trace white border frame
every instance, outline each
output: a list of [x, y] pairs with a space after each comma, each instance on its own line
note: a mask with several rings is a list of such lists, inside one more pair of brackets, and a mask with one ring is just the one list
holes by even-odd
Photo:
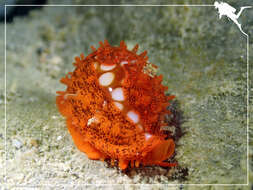
[[[53, 6], [60, 7], [95, 7], [93, 6], [100, 7], [155, 7], [209, 7], [214, 7], [214, 5], [209, 4], [205, 5], [197, 4], [189, 4], [191, 5], [183, 4], [177, 4], [155, 5], [149, 4], [143, 5], [129, 4], [105, 5], [107, 4], [101, 5], [97, 5], [93, 4], [89, 5], [59, 5], [55, 4], [45, 5], [8, 5], [4, 4], [5, 12], [5, 17], [4, 22], [5, 27], [4, 29], [5, 41], [4, 39], [5, 49], [4, 57], [5, 65], [4, 71], [5, 73], [4, 77], [5, 83], [4, 81], [5, 89], [4, 91], [5, 95], [5, 99], [4, 97], [5, 105], [4, 107], [5, 111], [5, 122], [4, 120], [5, 128], [5, 133], [4, 137], [5, 143], [5, 148], [4, 177], [4, 182], [3, 186], [12, 186], [12, 184], [8, 184], [6, 179], [7, 175], [7, 116], [7, 99], [6, 101], [7, 95], [7, 84], [6, 49], [6, 39], [7, 35], [6, 31], [7, 27], [6, 22], [6, 8], [9, 7], [20, 7], [24, 6], [43, 7], [55, 7]], [[247, 117], [246, 124], [247, 130], [246, 128], [247, 136], [247, 183], [245, 184], [186, 184], [131, 184], [98, 184], [100, 185], [92, 184], [59, 184], [54, 184], [56, 185], [48, 184], [41, 184], [37, 186], [35, 185], [17, 185], [13, 184], [15, 188], [16, 187], [30, 187], [30, 188], [34, 187], [47, 186], [51, 187], [72, 186], [96, 186], [98, 187], [107, 185], [126, 186], [143, 185], [147, 186], [151, 185], [166, 186], [248, 186], [249, 184], [249, 35], [247, 35], [247, 47], [246, 45], [247, 53], [246, 61], [247, 63], [247, 76], [247, 111], [246, 115]]]

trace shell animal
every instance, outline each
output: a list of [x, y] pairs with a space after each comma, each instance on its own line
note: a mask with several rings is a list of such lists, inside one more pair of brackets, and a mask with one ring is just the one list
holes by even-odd
[[175, 166], [177, 164], [164, 161], [173, 155], [175, 147], [175, 143], [161, 128], [167, 125], [164, 121], [166, 115], [172, 114], [166, 109], [170, 105], [169, 101], [175, 96], [166, 96], [165, 93], [168, 87], [162, 85], [162, 75], [158, 76], [151, 71], [158, 67], [148, 62], [147, 52], [145, 51], [137, 56], [138, 44], [132, 50], [128, 50], [126, 45], [122, 40], [119, 47], [112, 47], [105, 39], [105, 42], [100, 42], [100, 46], [97, 50], [92, 46], [93, 52], [86, 57], [82, 54], [75, 58], [75, 70], [67, 74], [61, 81], [68, 88], [64, 91], [57, 91], [58, 95], [56, 99], [56, 103], [61, 114], [65, 116], [68, 129], [78, 149], [86, 154], [91, 159], [100, 160], [111, 159], [112, 164], [117, 159], [119, 168], [123, 170], [129, 167], [139, 167], [140, 164], [145, 165], [159, 165], [165, 167]]

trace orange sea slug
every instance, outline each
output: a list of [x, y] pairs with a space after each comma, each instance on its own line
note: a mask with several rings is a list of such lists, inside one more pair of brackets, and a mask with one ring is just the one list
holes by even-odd
[[153, 64], [147, 63], [148, 59], [146, 55], [146, 51], [137, 56], [138, 44], [130, 52], [122, 40], [119, 47], [112, 47], [106, 40], [104, 43], [100, 42], [100, 46], [97, 50], [92, 46], [93, 52], [86, 57], [82, 54], [75, 58], [75, 68], [74, 72], [69, 72], [66, 77], [61, 79], [61, 82], [67, 85], [66, 91], [59, 91], [56, 100], [57, 105], [61, 114], [66, 117], [67, 127], [76, 145], [80, 151], [85, 152], [90, 159], [101, 159], [99, 160], [111, 159], [112, 163], [117, 159], [119, 167], [123, 170], [127, 168], [130, 162], [132, 167], [139, 167], [140, 164], [145, 165], [158, 165], [166, 167], [175, 166], [175, 163], [163, 162], [174, 154], [175, 145], [173, 139], [168, 137], [161, 128], [167, 125], [164, 121], [166, 115], [171, 114], [167, 109], [169, 102], [175, 96], [166, 96], [164, 92], [168, 89], [161, 84], [162, 80], [162, 76], [153, 75], [147, 67], [151, 65], [152, 69], [157, 67]]

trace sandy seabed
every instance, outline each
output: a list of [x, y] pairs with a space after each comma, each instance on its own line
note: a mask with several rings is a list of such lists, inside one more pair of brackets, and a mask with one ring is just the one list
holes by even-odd
[[[43, 9], [31, 11], [29, 16], [17, 18], [11, 23], [7, 23], [6, 53], [7, 87], [7, 94], [6, 137], [5, 133], [5, 111], [0, 112], [0, 163], [7, 163], [0, 165], [0, 183], [8, 189], [19, 188], [66, 189], [70, 188], [81, 189], [250, 189], [250, 186], [181, 186], [175, 184], [247, 184], [247, 129], [246, 125], [247, 97], [247, 68], [246, 39], [235, 25], [226, 18], [219, 20], [217, 11], [212, 7], [44, 7]], [[91, 51], [90, 46], [99, 47], [99, 41], [107, 40], [113, 45], [118, 46], [120, 41], [124, 40], [130, 50], [136, 43], [140, 45], [139, 54], [144, 50], [148, 50], [149, 61], [159, 66], [158, 73], [164, 75], [164, 84], [169, 87], [168, 92], [175, 95], [178, 107], [182, 112], [185, 119], [181, 126], [185, 134], [177, 143], [176, 158], [180, 167], [168, 169], [156, 166], [134, 169], [124, 172], [108, 166], [105, 162], [90, 160], [74, 146], [72, 139], [67, 130], [64, 119], [59, 113], [55, 104], [56, 91], [66, 89], [59, 81], [66, 73], [73, 70], [74, 57], [83, 53], [87, 56]], [[251, 37], [253, 32], [253, 22], [249, 18], [253, 18], [253, 10], [248, 10], [241, 16], [240, 21], [245, 30], [250, 36], [249, 51], [253, 53]], [[4, 86], [0, 84], [0, 109], [4, 111]], [[249, 64], [249, 89], [252, 94], [252, 64]], [[1, 23], [0, 31], [1, 35], [0, 44], [4, 48], [4, 24]], [[250, 0], [239, 3], [233, 0], [228, 2], [239, 7], [250, 4]], [[123, 4], [146, 3], [141, 1], [119, 1]], [[2, 63], [0, 81], [4, 84], [4, 65]], [[252, 136], [252, 118], [249, 118], [249, 135]], [[4, 61], [4, 49], [0, 48], [0, 58]], [[252, 157], [252, 140], [250, 142], [250, 166]], [[251, 95], [249, 111], [253, 111]], [[252, 169], [249, 168], [250, 183], [252, 179]], [[110, 4], [115, 3], [108, 0], [102, 4]], [[157, 1], [149, 1], [150, 4], [157, 4]], [[84, 4], [76, 0], [71, 3]], [[249, 57], [250, 63], [253, 58], [251, 53]], [[180, 3], [172, 0], [170, 4]], [[56, 1], [49, 1], [52, 5]], [[194, 4], [202, 2], [197, 0]]]

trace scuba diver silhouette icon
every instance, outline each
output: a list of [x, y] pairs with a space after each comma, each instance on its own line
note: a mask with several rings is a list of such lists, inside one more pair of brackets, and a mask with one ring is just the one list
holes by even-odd
[[241, 7], [239, 12], [236, 14], [235, 15], [236, 10], [235, 8], [224, 2], [217, 2], [217, 0], [214, 4], [215, 8], [218, 9], [219, 17], [220, 20], [222, 16], [226, 16], [230, 19], [237, 25], [240, 30], [244, 35], [248, 36], [242, 29], [241, 25], [238, 21], [238, 19], [243, 11], [243, 10], [248, 8], [252, 8], [252, 6], [247, 6]]

